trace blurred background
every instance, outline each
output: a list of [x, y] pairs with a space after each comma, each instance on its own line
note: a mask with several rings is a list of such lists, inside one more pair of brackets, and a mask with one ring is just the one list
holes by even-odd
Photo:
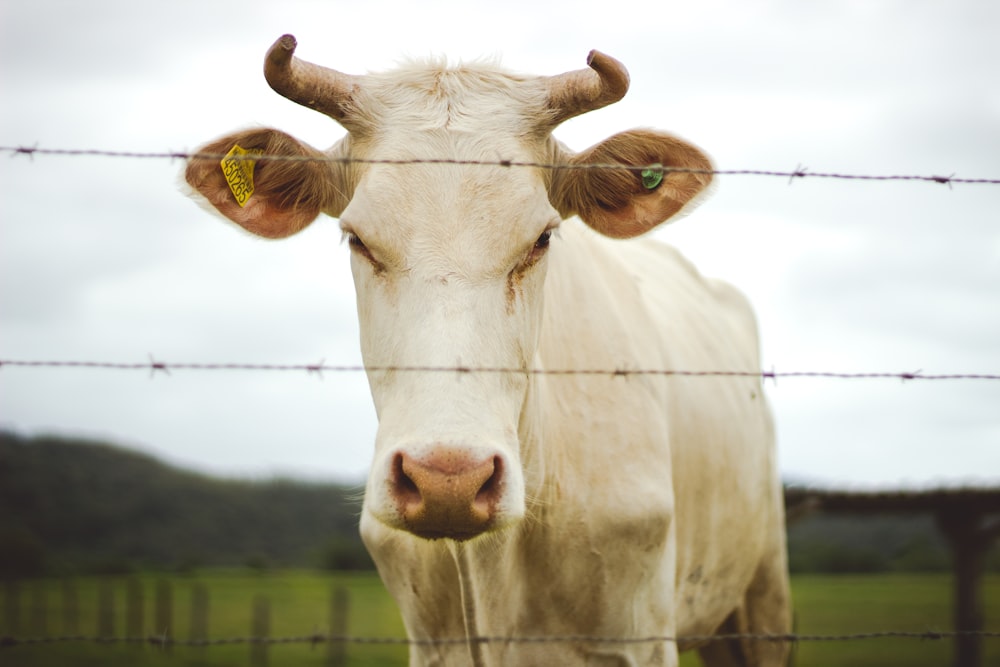
[[[629, 67], [633, 87], [622, 102], [564, 123], [555, 136], [579, 150], [625, 128], [649, 126], [673, 132], [705, 148], [719, 168], [1000, 179], [1000, 95], [994, 66], [1000, 59], [1000, 6], [988, 1], [664, 2], [624, 8], [603, 3], [357, 2], [33, 1], [0, 3], [0, 360], [360, 365], [348, 255], [335, 220], [321, 219], [300, 235], [276, 244], [250, 237], [191, 202], [179, 186], [180, 161], [158, 158], [16, 154], [18, 148], [157, 153], [188, 150], [237, 127], [272, 125], [324, 149], [344, 134], [334, 122], [273, 94], [261, 77], [263, 53], [284, 32], [296, 34], [301, 58], [353, 73], [383, 70], [406, 58], [495, 59], [514, 71], [548, 75], [582, 67], [592, 47], [611, 54]], [[379, 588], [355, 531], [376, 423], [363, 373], [122, 370], [5, 366], [0, 370], [0, 571], [10, 582], [40, 576], [49, 605], [66, 605], [56, 580], [80, 580], [79, 607], [97, 610], [98, 580], [138, 577], [152, 606], [155, 571], [179, 578], [177, 637], [188, 630], [187, 597], [196, 580], [243, 591], [252, 587], [220, 575], [275, 582], [280, 573], [298, 572], [269, 595], [314, 612], [288, 633], [327, 626], [331, 584]], [[998, 185], [731, 175], [692, 215], [654, 233], [684, 251], [704, 272], [736, 283], [755, 303], [763, 337], [764, 369], [781, 372], [1000, 374], [1000, 189]], [[778, 423], [781, 470], [791, 484], [863, 491], [997, 485], [1000, 469], [1000, 381], [781, 378], [765, 383]], [[867, 518], [818, 513], [792, 525], [790, 546], [802, 631], [872, 630], [897, 620], [909, 629], [951, 625], [949, 547], [930, 514]], [[832, 657], [802, 653], [804, 664], [890, 664], [942, 664], [951, 648], [917, 650], [851, 645]], [[31, 587], [6, 588], [0, 635], [29, 632]], [[998, 579], [992, 574], [982, 588], [987, 618], [997, 619]], [[248, 632], [251, 597], [233, 614], [232, 634]], [[389, 601], [386, 625], [368, 631], [402, 632]], [[212, 652], [173, 659], [229, 661]], [[998, 570], [996, 549], [984, 556], [985, 570]], [[88, 650], [76, 646], [67, 655], [85, 665]], [[51, 613], [46, 631], [62, 631]], [[143, 631], [153, 632], [151, 607]]]

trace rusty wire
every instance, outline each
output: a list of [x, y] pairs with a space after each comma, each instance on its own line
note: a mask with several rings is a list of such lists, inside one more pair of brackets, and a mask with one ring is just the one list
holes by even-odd
[[331, 365], [322, 361], [312, 364], [224, 363], [212, 362], [196, 363], [159, 361], [151, 356], [148, 362], [116, 362], [73, 360], [32, 360], [0, 359], [0, 367], [93, 369], [116, 370], [144, 370], [154, 374], [158, 372], [168, 374], [172, 371], [249, 371], [272, 372], [303, 372], [320, 375], [324, 373], [395, 372], [411, 372], [467, 374], [478, 373], [558, 376], [581, 375], [617, 377], [655, 376], [668, 377], [728, 377], [769, 379], [776, 382], [780, 378], [862, 379], [894, 379], [902, 381], [925, 380], [943, 381], [950, 380], [1000, 380], [1000, 373], [954, 373], [932, 374], [921, 371], [882, 372], [792, 371], [761, 370], [757, 371], [620, 368], [522, 368], [459, 366], [399, 366]]
[[[294, 161], [309, 162], [330, 162], [346, 164], [413, 165], [446, 165], [537, 168], [552, 170], [624, 170], [658, 169], [665, 172], [707, 174], [729, 176], [759, 176], [787, 178], [790, 182], [798, 178], [813, 178], [864, 181], [910, 181], [931, 182], [950, 186], [955, 183], [1000, 185], [1000, 178], [970, 178], [936, 175], [894, 174], [884, 175], [813, 172], [799, 165], [792, 171], [753, 169], [697, 169], [665, 166], [660, 164], [630, 165], [609, 163], [572, 164], [509, 160], [470, 160], [446, 158], [386, 159], [371, 159], [347, 157], [286, 155], [265, 155], [252, 156], [256, 160]], [[0, 151], [15, 156], [21, 155], [32, 157], [36, 155], [59, 156], [81, 156], [138, 159], [158, 159], [177, 160], [200, 159], [220, 160], [228, 156], [223, 154], [183, 151], [147, 152], [98, 149], [50, 149], [33, 146], [0, 146]]]
[[191, 647], [203, 647], [256, 644], [260, 645], [317, 644], [336, 643], [361, 645], [428, 646], [508, 644], [590, 643], [624, 645], [651, 643], [681, 643], [702, 644], [722, 641], [741, 640], [784, 643], [856, 641], [884, 639], [912, 639], [937, 641], [965, 637], [1000, 638], [1000, 631], [883, 631], [842, 634], [780, 634], [746, 633], [682, 636], [657, 635], [632, 638], [576, 635], [525, 637], [507, 636], [477, 636], [462, 638], [425, 638], [371, 637], [314, 633], [306, 635], [280, 637], [256, 636], [180, 640], [162, 634], [140, 637], [107, 637], [76, 635], [62, 636], [20, 637], [0, 636], [0, 648], [67, 643], [124, 644], [147, 644], [160, 647], [176, 646]]

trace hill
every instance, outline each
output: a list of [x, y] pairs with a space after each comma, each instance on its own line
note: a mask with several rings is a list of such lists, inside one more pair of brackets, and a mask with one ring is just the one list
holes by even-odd
[[183, 569], [205, 565], [328, 566], [346, 570], [372, 567], [358, 535], [357, 518], [360, 511], [360, 489], [333, 485], [309, 484], [290, 480], [244, 481], [217, 479], [168, 466], [152, 457], [103, 443], [50, 437], [28, 439], [9, 433], [0, 433], [0, 545], [0, 574], [36, 574], [68, 571], [113, 572], [134, 568]]

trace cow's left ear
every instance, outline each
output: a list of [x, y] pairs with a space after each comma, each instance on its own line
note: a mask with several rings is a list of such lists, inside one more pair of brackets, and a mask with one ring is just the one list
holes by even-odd
[[[283, 132], [269, 128], [256, 128], [230, 134], [204, 146], [189, 161], [185, 171], [185, 182], [220, 213], [253, 234], [266, 238], [277, 239], [293, 235], [312, 223], [322, 211], [337, 217], [350, 200], [349, 185], [345, 170], [339, 169], [335, 163], [326, 161], [326, 154]], [[227, 155], [226, 159], [219, 161], [219, 155]], [[250, 167], [242, 169], [241, 161]], [[210, 159], [200, 155], [214, 155]]]
[[[616, 135], [570, 158], [570, 165], [609, 164], [637, 165], [637, 169], [556, 169], [550, 189], [550, 201], [565, 218], [576, 213], [590, 226], [604, 235], [615, 238], [631, 238], [649, 231], [678, 213], [695, 199], [711, 183], [713, 167], [708, 157], [697, 148], [673, 136], [648, 130], [631, 130]], [[704, 173], [644, 171], [642, 167], [655, 164], [677, 168], [699, 170]]]

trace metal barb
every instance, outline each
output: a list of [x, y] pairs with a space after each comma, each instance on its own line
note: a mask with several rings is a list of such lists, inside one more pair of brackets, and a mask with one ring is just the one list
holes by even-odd
[[151, 353], [149, 353], [149, 357], [150, 379], [152, 379], [157, 371], [161, 371], [169, 376], [170, 372], [165, 363], [156, 361]]
[[316, 365], [306, 366], [307, 373], [315, 373], [321, 380], [325, 379], [322, 372], [324, 367], [325, 362], [325, 358], [322, 358]]
[[931, 176], [930, 179], [935, 182], [948, 185], [949, 189], [953, 189], [952, 184], [955, 175], [954, 171], [949, 177], [935, 176]]
[[30, 161], [34, 162], [34, 155], [38, 148], [37, 142], [33, 147], [18, 147], [14, 149], [11, 153], [11, 157], [15, 157], [18, 155], [27, 155]]

